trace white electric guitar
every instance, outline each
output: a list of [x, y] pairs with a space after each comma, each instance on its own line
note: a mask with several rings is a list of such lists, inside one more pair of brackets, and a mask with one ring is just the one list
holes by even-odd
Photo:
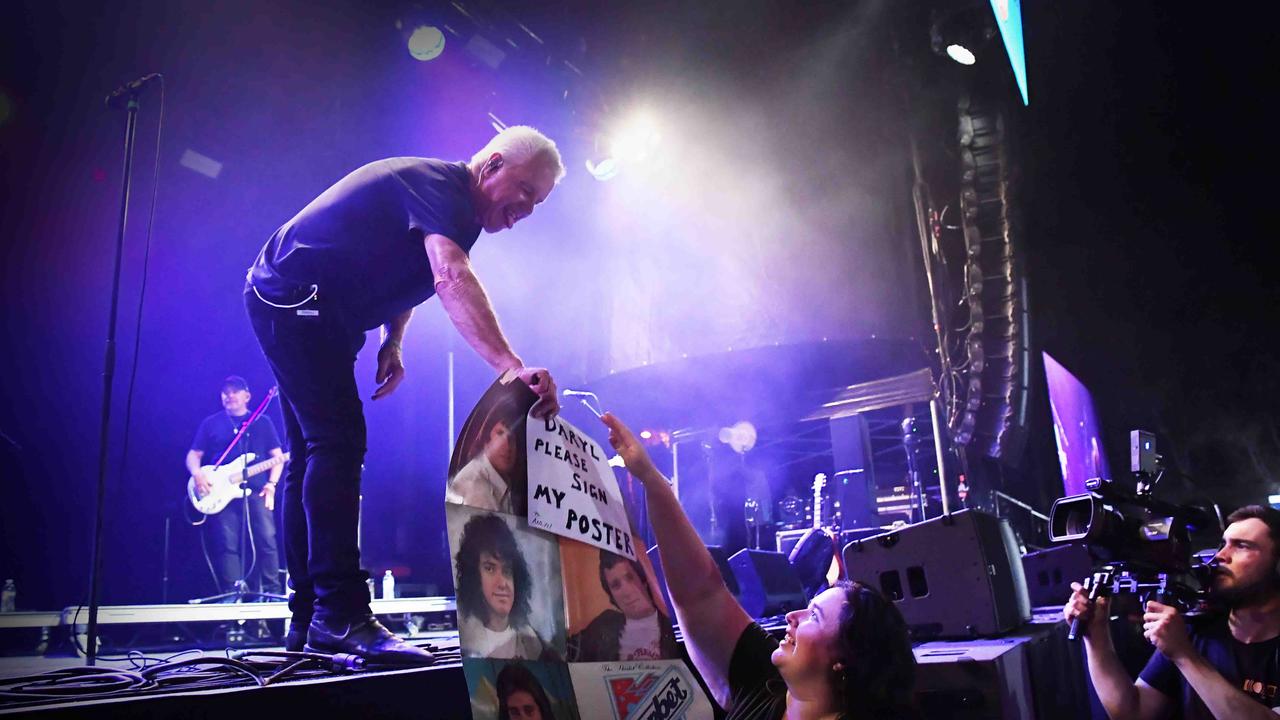
[[812, 521], [812, 528], [820, 528], [826, 525], [825, 521], [822, 495], [827, 481], [827, 476], [823, 473], [819, 473], [815, 475], [813, 486]]
[[202, 468], [210, 482], [210, 491], [202, 496], [198, 494], [194, 477], [189, 477], [187, 489], [189, 500], [196, 509], [207, 516], [219, 513], [233, 500], [240, 497], [247, 497], [253, 492], [244, 482], [247, 478], [252, 477], [286, 462], [290, 455], [286, 453], [255, 464], [249, 465], [256, 457], [254, 453], [245, 453], [228, 464], [218, 467], [206, 465]]

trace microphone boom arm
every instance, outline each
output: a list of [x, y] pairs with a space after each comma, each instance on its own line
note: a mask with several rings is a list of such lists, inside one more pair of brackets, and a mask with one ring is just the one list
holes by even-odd
[[590, 411], [599, 419], [605, 413], [598, 397], [595, 393], [588, 391], [580, 391], [567, 388], [562, 391], [562, 396], [566, 398], [572, 397], [577, 399]]

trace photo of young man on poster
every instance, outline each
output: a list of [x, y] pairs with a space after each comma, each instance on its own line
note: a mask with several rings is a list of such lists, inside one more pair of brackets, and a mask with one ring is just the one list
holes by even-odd
[[521, 664], [512, 663], [506, 665], [498, 674], [495, 686], [499, 709], [498, 714], [499, 720], [554, 720], [556, 714], [552, 711], [550, 698], [535, 676]]
[[[598, 586], [603, 594], [594, 605], [599, 606], [602, 600], [608, 603], [580, 630], [570, 636], [567, 642], [568, 660], [572, 662], [602, 662], [671, 659], [680, 656], [673, 629], [661, 595], [651, 578], [651, 572], [638, 560], [633, 560], [605, 551], [576, 544], [590, 552], [568, 551], [574, 558], [575, 568], [581, 568], [583, 556], [595, 555]], [[584, 572], [571, 573], [570, 578], [586, 586]], [[591, 604], [583, 604], [580, 609], [586, 609]]]
[[471, 717], [475, 720], [579, 720], [580, 714], [577, 707], [567, 666], [559, 662], [534, 662], [519, 660], [487, 660], [468, 658], [463, 660], [471, 702]]
[[563, 655], [548, 638], [563, 637], [563, 620], [557, 617], [563, 606], [555, 541], [527, 530], [514, 532], [511, 526], [518, 518], [491, 513], [477, 513], [461, 507], [448, 509], [451, 534], [458, 531], [454, 564], [461, 650], [466, 657], [509, 658], [533, 660], [556, 660]]
[[464, 425], [450, 463], [450, 474], [446, 490], [446, 502], [522, 516], [527, 514], [527, 494], [526, 425], [527, 413], [538, 398], [521, 382], [505, 382], [500, 379], [482, 397]]

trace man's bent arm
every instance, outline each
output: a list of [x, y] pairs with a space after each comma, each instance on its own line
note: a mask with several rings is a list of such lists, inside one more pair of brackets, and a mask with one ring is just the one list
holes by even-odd
[[[1158, 720], [1166, 716], [1169, 708], [1169, 700], [1158, 690], [1140, 680], [1135, 683], [1130, 677], [1119, 658], [1108, 629], [1105, 633], [1092, 632], [1084, 638], [1090, 678], [1101, 703], [1112, 720], [1126, 720], [1130, 718], [1141, 720]], [[1105, 637], [1094, 638], [1095, 633]]]
[[185, 459], [185, 464], [191, 476], [195, 476], [200, 473], [203, 451], [189, 450]]
[[467, 343], [490, 365], [499, 372], [523, 366], [523, 361], [516, 355], [502, 332], [488, 297], [472, 269], [468, 257], [455, 242], [442, 235], [433, 234], [426, 237], [425, 246], [435, 279], [435, 289], [449, 318]]
[[413, 309], [410, 308], [382, 326], [382, 344], [392, 340], [396, 345], [402, 345], [405, 332], [413, 313]]
[[1230, 684], [1200, 653], [1193, 651], [1173, 662], [1215, 718], [1228, 718], [1246, 720], [1254, 719], [1259, 720], [1268, 719], [1275, 720], [1275, 713]]

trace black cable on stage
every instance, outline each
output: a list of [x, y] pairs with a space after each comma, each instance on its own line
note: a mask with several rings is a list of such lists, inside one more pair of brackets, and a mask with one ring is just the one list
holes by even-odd
[[253, 657], [265, 657], [289, 659], [309, 659], [327, 662], [333, 657], [329, 654], [306, 651], [243, 650], [233, 653], [232, 657], [240, 660]]
[[88, 666], [56, 670], [41, 674], [7, 679], [0, 683], [0, 696], [29, 698], [34, 697], [62, 697], [82, 695], [109, 695], [139, 688], [147, 683], [147, 679], [135, 672]]
[[[226, 657], [211, 655], [173, 660], [192, 651], [181, 652], [153, 665], [145, 664], [155, 660], [139, 653], [131, 653], [125, 658], [136, 665], [134, 670], [121, 670], [91, 666], [65, 668], [35, 675], [0, 679], [0, 710], [105, 698], [118, 698], [133, 695], [146, 696], [179, 691], [263, 687], [284, 681], [320, 678], [379, 670], [405, 669], [401, 666], [371, 666], [355, 655], [265, 650], [228, 651]], [[426, 647], [437, 649], [437, 659], [446, 662], [461, 662], [460, 649], [452, 648], [446, 651], [426, 642]], [[140, 659], [144, 667], [136, 667]]]
[[[226, 592], [222, 588], [217, 574], [207, 549], [207, 544], [205, 538], [205, 532], [198, 532], [202, 554], [204, 558], [215, 588], [218, 593]], [[190, 525], [197, 527], [205, 523], [210, 516], [206, 515], [202, 515], [201, 520]]]
[[222, 666], [250, 678], [259, 686], [264, 685], [264, 679], [253, 667], [243, 661], [228, 657], [207, 656], [183, 660], [152, 667], [139, 673], [145, 678], [152, 679], [161, 674], [180, 667], [209, 665]]
[[144, 253], [137, 313], [135, 323], [135, 341], [131, 369], [126, 398], [119, 477], [124, 477], [127, 466], [132, 406], [138, 366], [143, 313], [146, 294], [149, 260], [158, 192], [162, 133], [165, 107], [165, 81], [163, 75], [159, 75], [160, 87], [160, 105], [157, 128], [155, 158], [153, 168], [153, 189], [144, 244]]

